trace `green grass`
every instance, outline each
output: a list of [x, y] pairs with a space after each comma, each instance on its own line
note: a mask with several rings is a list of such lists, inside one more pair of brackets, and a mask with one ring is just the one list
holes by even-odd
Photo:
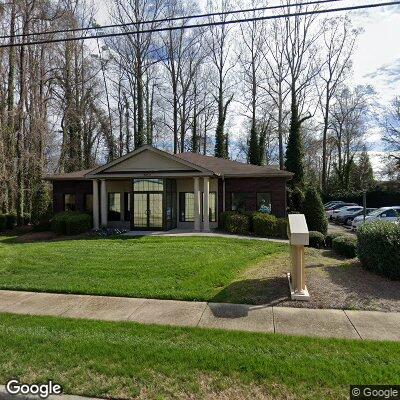
[[191, 300], [211, 300], [246, 269], [258, 264], [269, 256], [287, 250], [283, 244], [253, 240], [245, 240], [205, 237], [145, 237], [137, 239], [83, 239], [27, 243], [18, 243], [15, 238], [4, 238], [0, 239], [0, 289], [8, 289], [106, 295]]
[[147, 399], [178, 398], [280, 399], [347, 399], [350, 384], [400, 384], [400, 343], [375, 342], [292, 337], [270, 334], [243, 333], [194, 328], [185, 328], [141, 325], [133, 323], [118, 323], [0, 314], [0, 383], [4, 383], [13, 376], [24, 382], [41, 382], [51, 379], [63, 386], [66, 393], [105, 397], [128, 398], [138, 397]]

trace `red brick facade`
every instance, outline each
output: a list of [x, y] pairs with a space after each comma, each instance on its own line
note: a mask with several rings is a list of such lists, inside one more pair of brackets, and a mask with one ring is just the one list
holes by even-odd
[[[247, 211], [257, 211], [257, 193], [269, 193], [271, 196], [271, 213], [279, 217], [286, 217], [286, 178], [276, 177], [269, 177], [267, 178], [225, 178], [225, 188], [226, 210], [231, 210], [232, 193], [247, 193], [246, 208]], [[219, 212], [222, 212], [222, 178], [219, 181]]]
[[76, 210], [83, 212], [85, 211], [85, 194], [92, 194], [93, 190], [93, 185], [91, 180], [62, 180], [56, 181], [56, 179], [53, 183], [53, 212], [56, 213], [64, 211], [64, 194], [75, 194], [76, 206]]

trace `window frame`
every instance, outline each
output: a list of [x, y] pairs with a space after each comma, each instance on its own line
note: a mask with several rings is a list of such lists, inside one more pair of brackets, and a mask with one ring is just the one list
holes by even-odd
[[[108, 192], [107, 195], [107, 220], [112, 222], [121, 221], [122, 214], [121, 203], [121, 192]], [[118, 206], [119, 210], [118, 211], [114, 210], [113, 211], [110, 207], [111, 202], [110, 201], [110, 196], [113, 195], [118, 195], [119, 197], [119, 202]], [[110, 212], [119, 213], [119, 219], [110, 218]]]
[[[77, 209], [76, 197], [76, 193], [71, 193], [67, 192], [69, 193], [63, 193], [63, 208], [64, 212], [69, 211], [76, 211]], [[73, 204], [74, 206], [74, 208], [72, 209], [66, 209], [66, 204], [67, 204], [66, 200], [66, 196], [72, 196], [74, 200]]]
[[259, 212], [260, 208], [258, 203], [258, 199], [259, 195], [264, 194], [270, 195], [269, 196], [270, 214], [272, 214], [272, 196], [270, 192], [256, 192], [256, 211]]
[[[194, 192], [179, 192], [179, 222], [194, 222]], [[193, 219], [186, 219], [186, 194], [193, 194]], [[210, 198], [212, 193], [215, 196], [214, 213], [209, 213], [209, 222], [217, 222], [217, 214], [218, 206], [217, 202], [218, 200], [216, 191], [210, 191]], [[201, 221], [204, 222], [204, 212], [203, 208], [204, 192], [200, 192], [200, 209]], [[183, 204], [182, 199], [185, 199]]]
[[[230, 200], [231, 200], [230, 209], [232, 211], [248, 211], [246, 206], [247, 201], [253, 193], [249, 192], [241, 192], [233, 191], [229, 193], [231, 193]], [[244, 209], [241, 210], [237, 209], [233, 209], [233, 203], [234, 203], [233, 199], [234, 195], [243, 195], [245, 196], [244, 201]]]
[[[93, 213], [93, 193], [85, 193], [84, 196], [84, 211], [87, 213]], [[87, 206], [87, 202], [88, 196], [91, 196], [91, 209], [88, 209]]]
[[[194, 192], [179, 192], [179, 222], [194, 222]], [[193, 196], [193, 219], [187, 219], [186, 216], [186, 194], [192, 194]]]

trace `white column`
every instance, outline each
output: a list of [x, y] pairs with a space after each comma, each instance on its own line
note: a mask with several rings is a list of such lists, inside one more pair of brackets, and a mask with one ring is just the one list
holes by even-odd
[[105, 179], [102, 179], [101, 182], [101, 190], [100, 188], [101, 196], [101, 225], [103, 226], [107, 226], [107, 206], [108, 208], [107, 201], [107, 196], [106, 183]]
[[204, 185], [203, 206], [203, 218], [204, 220], [203, 225], [203, 229], [204, 231], [208, 231], [210, 230], [209, 221], [209, 179], [208, 177], [204, 177]]
[[98, 186], [98, 182], [95, 178], [93, 181], [93, 228], [95, 229], [99, 229], [99, 197]]
[[201, 220], [200, 211], [200, 192], [199, 177], [194, 177], [194, 230], [196, 231], [200, 231], [200, 218]]

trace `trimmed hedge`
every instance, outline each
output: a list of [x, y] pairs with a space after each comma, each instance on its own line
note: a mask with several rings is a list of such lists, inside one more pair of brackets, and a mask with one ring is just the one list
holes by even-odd
[[357, 231], [358, 244], [357, 245], [357, 254], [362, 264], [362, 267], [367, 270], [392, 279], [400, 279], [400, 225], [383, 221], [375, 221], [377, 222], [366, 223], [359, 227]]
[[52, 231], [59, 234], [74, 235], [82, 233], [87, 231], [91, 229], [92, 225], [92, 220], [90, 215], [83, 213], [67, 211], [55, 215], [52, 221], [51, 228]]
[[319, 249], [324, 247], [325, 242], [325, 238], [323, 234], [317, 231], [310, 231], [309, 234], [309, 243], [310, 247], [316, 248]]
[[244, 214], [233, 211], [225, 211], [220, 216], [220, 224], [222, 229], [229, 233], [236, 234], [241, 234], [246, 235], [250, 233], [251, 222], [251, 218], [248, 214]]
[[337, 237], [332, 240], [332, 249], [338, 254], [347, 258], [352, 258], [356, 257], [357, 237], [352, 235], [348, 235], [344, 234]]
[[334, 239], [341, 236], [346, 235], [346, 233], [342, 232], [331, 232], [333, 233], [328, 233], [325, 237], [325, 244], [327, 248], [332, 248], [332, 243]]
[[9, 230], [13, 229], [15, 227], [16, 223], [16, 218], [15, 214], [0, 214], [0, 231]]
[[0, 231], [2, 231], [6, 229], [7, 223], [6, 215], [4, 214], [0, 214]]
[[6, 229], [12, 229], [16, 226], [17, 220], [17, 218], [15, 214], [6, 214]]
[[282, 238], [287, 239], [287, 220], [284, 218], [277, 218], [276, 216], [262, 213], [253, 213], [253, 224], [254, 232], [257, 236], [268, 237]]

